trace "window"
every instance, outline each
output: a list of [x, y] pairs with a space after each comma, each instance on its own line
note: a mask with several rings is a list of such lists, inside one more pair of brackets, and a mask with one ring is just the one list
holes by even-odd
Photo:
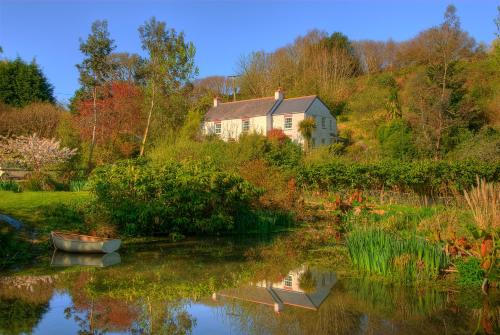
[[250, 128], [250, 121], [247, 119], [243, 119], [242, 122], [242, 132], [248, 132]]
[[324, 129], [326, 129], [326, 117], [322, 117], [321, 122], [323, 130]]
[[215, 134], [221, 134], [221, 124], [222, 123], [219, 122], [215, 123]]
[[325, 140], [323, 137], [321, 140], [322, 145], [323, 144], [325, 144]]
[[285, 117], [284, 122], [284, 129], [287, 130], [291, 130], [292, 128], [292, 119], [291, 115], [290, 117], [286, 116], [288, 117]]
[[287, 287], [292, 287], [292, 285], [293, 279], [291, 275], [287, 275], [289, 276], [285, 277], [283, 283], [284, 281], [284, 286]]
[[312, 143], [312, 144], [313, 149], [316, 145], [316, 141], [314, 137], [311, 139]]
[[333, 130], [333, 121], [334, 120], [330, 119], [330, 130]]

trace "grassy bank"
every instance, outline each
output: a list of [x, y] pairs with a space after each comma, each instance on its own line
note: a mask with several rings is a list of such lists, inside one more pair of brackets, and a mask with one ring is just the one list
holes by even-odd
[[8, 191], [0, 191], [0, 213], [6, 214], [24, 222], [27, 225], [31, 227], [40, 228], [47, 224], [47, 209], [56, 206], [62, 205], [77, 204], [89, 199], [90, 196], [88, 192], [26, 192], [16, 193]]

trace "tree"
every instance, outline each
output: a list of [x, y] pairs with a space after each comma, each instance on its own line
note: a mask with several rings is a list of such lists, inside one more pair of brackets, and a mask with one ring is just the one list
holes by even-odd
[[500, 6], [498, 6], [497, 9], [497, 15], [495, 19], [494, 18], [494, 22], [496, 26], [496, 30], [495, 34], [499, 40], [500, 38]]
[[300, 121], [298, 127], [299, 127], [299, 131], [304, 139], [304, 144], [306, 152], [307, 151], [309, 151], [311, 147], [311, 143], [312, 135], [314, 131], [316, 128], [316, 122], [314, 118], [312, 117], [306, 117], [304, 120]]
[[46, 138], [51, 138], [56, 137], [57, 128], [62, 117], [65, 112], [62, 108], [47, 102], [41, 103], [32, 103], [22, 108], [0, 109], [0, 135], [7, 136], [29, 135], [36, 133], [40, 136]]
[[37, 64], [34, 60], [29, 64], [26, 63], [19, 58], [12, 61], [7, 60], [0, 62], [0, 102], [16, 107], [22, 107], [33, 102], [47, 102], [54, 103], [53, 88]]
[[114, 41], [110, 38], [107, 21], [96, 20], [91, 27], [91, 34], [89, 34], [86, 41], [80, 40], [80, 50], [85, 57], [81, 64], [77, 65], [80, 75], [80, 82], [86, 92], [91, 91], [93, 106], [92, 134], [87, 167], [91, 168], [93, 154], [96, 141], [96, 130], [98, 119], [98, 110], [97, 106], [98, 92], [98, 88], [100, 87], [111, 78], [114, 66], [110, 59], [110, 55], [115, 48]]
[[75, 125], [83, 140], [91, 140], [94, 135], [97, 149], [101, 148], [103, 152], [97, 150], [95, 161], [108, 162], [120, 158], [129, 158], [138, 152], [141, 135], [144, 123], [141, 111], [143, 99], [142, 90], [137, 86], [127, 82], [113, 82], [101, 88], [100, 98], [97, 105], [99, 109], [99, 118], [94, 129], [88, 125], [93, 125], [94, 119], [94, 105], [92, 99], [83, 99], [79, 101], [78, 106], [79, 114], [74, 116]]
[[144, 60], [139, 55], [123, 52], [121, 53], [114, 53], [110, 55], [110, 61], [112, 65], [113, 70], [111, 74], [111, 80], [116, 81], [128, 82], [133, 84], [144, 85]]
[[60, 148], [60, 142], [54, 139], [47, 139], [41, 138], [36, 134], [29, 136], [7, 137], [0, 137], [0, 152], [3, 163], [10, 163], [31, 169], [38, 172], [51, 165], [58, 163], [62, 163], [68, 160], [76, 154], [76, 149]]
[[145, 66], [145, 76], [147, 84], [147, 93], [149, 101], [149, 110], [140, 150], [140, 157], [144, 154], [145, 146], [147, 141], [154, 109], [160, 95], [168, 96], [178, 91], [185, 84], [197, 73], [197, 69], [194, 64], [195, 48], [192, 42], [186, 42], [184, 36], [183, 32], [177, 33], [173, 28], [166, 30], [166, 23], [158, 21], [153, 17], [138, 28], [143, 50], [147, 51], [149, 57], [146, 61]]

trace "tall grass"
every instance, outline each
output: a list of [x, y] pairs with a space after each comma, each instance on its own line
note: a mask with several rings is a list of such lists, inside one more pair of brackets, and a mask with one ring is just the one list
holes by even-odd
[[379, 229], [365, 229], [355, 230], [348, 234], [347, 242], [349, 253], [351, 260], [356, 267], [369, 273], [390, 277], [395, 280], [399, 281], [410, 282], [422, 279], [432, 279], [437, 277], [441, 270], [446, 266], [448, 261], [446, 256], [442, 249], [439, 245], [426, 242], [415, 237], [403, 240], [398, 238]]
[[472, 212], [478, 228], [485, 232], [497, 231], [500, 227], [500, 187], [495, 183], [488, 183], [483, 179], [477, 178], [477, 186], [468, 192], [469, 191], [464, 191], [464, 196], [467, 203]]

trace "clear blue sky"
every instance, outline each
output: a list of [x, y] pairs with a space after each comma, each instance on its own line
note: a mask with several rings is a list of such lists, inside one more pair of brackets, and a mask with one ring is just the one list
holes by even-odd
[[79, 37], [86, 38], [92, 22], [97, 19], [107, 19], [111, 36], [116, 42], [118, 51], [142, 53], [137, 30], [138, 26], [152, 16], [167, 22], [168, 26], [184, 31], [188, 40], [193, 41], [197, 49], [196, 61], [201, 77], [212, 75], [229, 75], [235, 72], [237, 63], [241, 56], [256, 50], [270, 51], [292, 42], [297, 36], [302, 35], [315, 28], [329, 32], [341, 31], [354, 40], [365, 39], [385, 40], [391, 38], [397, 41], [408, 39], [423, 29], [440, 23], [447, 4], [452, 3], [456, 5], [463, 26], [476, 40], [489, 43], [493, 40], [495, 28], [493, 22], [500, 0], [419, 0], [407, 1], [403, 0], [301, 1], [132, 1], [107, 0], [71, 1], [22, 1], [0, 0], [0, 45], [4, 50], [4, 57], [11, 58], [18, 56], [29, 61], [35, 58], [55, 88], [56, 96], [61, 102], [67, 100], [78, 87], [78, 75], [75, 65], [81, 61], [82, 57], [79, 51]]

